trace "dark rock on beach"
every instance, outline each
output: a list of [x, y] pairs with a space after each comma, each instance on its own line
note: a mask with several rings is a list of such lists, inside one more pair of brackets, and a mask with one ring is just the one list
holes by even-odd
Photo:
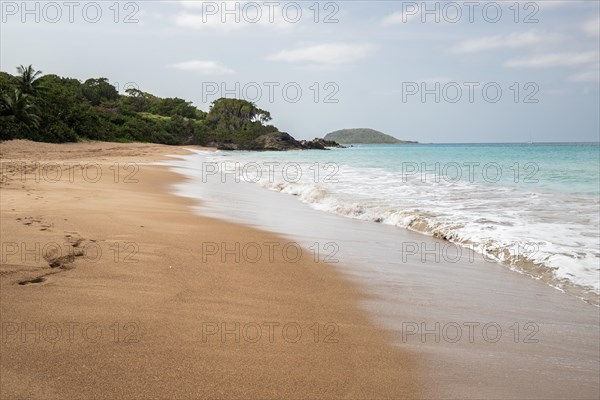
[[326, 140], [322, 138], [316, 138], [310, 141], [303, 140], [299, 142], [304, 146], [305, 149], [326, 149], [331, 147], [338, 148], [347, 148], [334, 141], [330, 140]]
[[322, 144], [315, 140], [309, 141], [305, 140], [301, 140], [300, 143], [302, 145], [303, 149], [309, 149], [326, 150], [325, 146], [322, 145]]
[[239, 148], [239, 146], [237, 144], [233, 143], [218, 143], [211, 147], [217, 147], [218, 150], [238, 150]]
[[334, 141], [330, 141], [320, 138], [316, 138], [310, 141], [304, 140], [298, 141], [286, 132], [274, 132], [262, 135], [250, 142], [244, 144], [228, 143], [217, 143], [216, 146], [218, 150], [240, 150], [263, 151], [276, 151], [299, 150], [326, 150], [331, 147], [345, 148]]
[[302, 148], [301, 144], [289, 134], [285, 132], [274, 132], [266, 134], [260, 136], [253, 141], [246, 145], [240, 146], [240, 150], [273, 150], [280, 151], [298, 149]]

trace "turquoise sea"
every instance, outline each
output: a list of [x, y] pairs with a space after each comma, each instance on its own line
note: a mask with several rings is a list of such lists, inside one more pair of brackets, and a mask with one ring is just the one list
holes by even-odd
[[560, 288], [575, 286], [584, 297], [596, 304], [600, 289], [600, 145], [596, 143], [535, 143], [531, 144], [425, 144], [403, 145], [357, 145], [344, 149], [279, 152], [213, 152], [206, 158], [232, 179], [240, 179], [258, 184], [266, 188], [295, 196], [315, 209], [358, 219], [395, 226], [437, 236], [470, 248], [509, 267]]

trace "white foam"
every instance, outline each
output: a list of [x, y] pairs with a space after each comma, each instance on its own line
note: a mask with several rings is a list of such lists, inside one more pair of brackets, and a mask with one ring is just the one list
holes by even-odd
[[[441, 236], [453, 242], [469, 246], [479, 253], [514, 266], [523, 261], [541, 265], [559, 281], [564, 280], [584, 288], [597, 296], [600, 292], [599, 203], [598, 198], [518, 189], [497, 185], [478, 185], [474, 183], [425, 180], [419, 178], [403, 179], [397, 174], [379, 168], [360, 168], [341, 164], [336, 181], [314, 180], [314, 163], [301, 163], [303, 173], [301, 179], [294, 183], [284, 179], [281, 170], [269, 175], [265, 169], [258, 183], [265, 188], [295, 196], [315, 209], [362, 220], [369, 220]], [[235, 168], [235, 161], [243, 160], [244, 156], [213, 154], [208, 157], [213, 162], [231, 161], [227, 168]]]

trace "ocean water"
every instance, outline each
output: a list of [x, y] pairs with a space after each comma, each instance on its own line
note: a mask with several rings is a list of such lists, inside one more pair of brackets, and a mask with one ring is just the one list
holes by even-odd
[[294, 196], [314, 209], [357, 219], [390, 225], [442, 238], [472, 249], [490, 259], [596, 304], [600, 293], [600, 147], [598, 143], [548, 144], [444, 144], [416, 145], [358, 145], [345, 149], [280, 152], [217, 152], [204, 156], [203, 179], [241, 180], [254, 183], [268, 189]]
[[[569, 185], [551, 188], [520, 187], [521, 182], [511, 178], [499, 185], [488, 170], [488, 182], [476, 181], [434, 182], [406, 172], [411, 164], [404, 164], [406, 178], [402, 179], [402, 159], [420, 163], [424, 160], [451, 162], [498, 160], [500, 156], [484, 158], [471, 146], [460, 150], [469, 156], [459, 160], [450, 150], [429, 146], [399, 147], [365, 146], [342, 150], [248, 153], [193, 150], [193, 154], [175, 156], [161, 163], [185, 178], [169, 187], [174, 194], [192, 199], [189, 206], [197, 214], [247, 225], [277, 234], [280, 250], [284, 243], [296, 243], [316, 262], [311, 268], [329, 268], [356, 285], [356, 304], [367, 318], [390, 333], [390, 342], [416, 355], [432, 380], [447, 380], [452, 386], [448, 393], [465, 392], [465, 383], [476, 373], [482, 376], [467, 397], [480, 398], [490, 387], [507, 398], [522, 398], [534, 380], [541, 387], [552, 387], [545, 397], [567, 397], [576, 390], [586, 390], [597, 398], [598, 354], [598, 296], [592, 287], [556, 279], [553, 268], [540, 265], [525, 272], [538, 280], [511, 270], [521, 268], [506, 261], [485, 261], [481, 255], [439, 238], [414, 223], [407, 229], [404, 221], [392, 214], [404, 212], [407, 217], [441, 223], [452, 217], [468, 228], [483, 221], [472, 222], [471, 215], [487, 219], [488, 235], [496, 244], [502, 236], [494, 232], [510, 233], [503, 218], [519, 220], [509, 209], [499, 211], [499, 207], [514, 201], [516, 212], [524, 211], [535, 214], [535, 206], [523, 206], [524, 196], [506, 197], [513, 189], [545, 198], [551, 192], [550, 203], [559, 198], [583, 198], [594, 203], [594, 185], [585, 185], [575, 194], [569, 192]], [[406, 254], [403, 245], [419, 244], [429, 253], [425, 261], [420, 254]], [[252, 268], [252, 262], [238, 263], [227, 257], [222, 260], [224, 268]], [[290, 271], [296, 268], [295, 262], [276, 262], [272, 267]], [[451, 326], [462, 326], [458, 341], [444, 331]], [[498, 375], [515, 383], [508, 389], [496, 386]], [[419, 327], [419, 334], [406, 338], [406, 324]], [[487, 328], [495, 326], [500, 337], [491, 342]], [[598, 207], [597, 201], [588, 217], [592, 221]], [[518, 157], [508, 157], [502, 164], [511, 165]], [[437, 257], [438, 250], [448, 249], [447, 257]], [[549, 233], [559, 238], [557, 231], [545, 229], [539, 235]], [[239, 245], [255, 242], [257, 238], [247, 237]], [[523, 223], [513, 236], [517, 237], [527, 226]], [[232, 242], [225, 242], [220, 249], [232, 248]], [[481, 233], [473, 227], [473, 241]], [[583, 279], [594, 281], [590, 274], [582, 274]], [[458, 222], [448, 228], [461, 231]], [[581, 221], [588, 233], [595, 230]], [[525, 240], [530, 240], [535, 232], [526, 233]], [[475, 326], [472, 336], [466, 325]], [[429, 397], [440, 397], [434, 389]], [[583, 212], [570, 214], [583, 218]], [[531, 372], [525, 380], [523, 371]], [[564, 288], [562, 293], [551, 286]]]

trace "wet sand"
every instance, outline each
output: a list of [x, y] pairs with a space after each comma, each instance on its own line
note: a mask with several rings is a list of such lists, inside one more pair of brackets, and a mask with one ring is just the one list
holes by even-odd
[[[194, 210], [201, 215], [209, 215], [275, 232], [312, 249], [317, 245], [322, 257], [333, 256], [329, 264], [352, 279], [369, 293], [369, 297], [359, 302], [371, 319], [387, 328], [398, 347], [416, 353], [421, 363], [420, 373], [428, 383], [422, 392], [423, 398], [520, 399], [597, 399], [600, 395], [600, 312], [598, 307], [586, 303], [577, 297], [550, 287], [547, 283], [510, 270], [508, 266], [488, 260], [466, 248], [461, 248], [447, 241], [388, 225], [352, 219], [313, 209], [293, 196], [265, 189], [256, 184], [235, 181], [233, 174], [222, 176], [218, 174], [202, 177], [201, 168], [204, 159], [215, 160], [210, 153], [179, 157], [169, 162], [173, 169], [189, 177], [187, 183], [178, 184], [173, 190], [184, 196], [202, 200]], [[336, 246], [326, 248], [328, 243]]]
[[264, 248], [262, 256], [239, 254], [253, 242], [281, 248], [291, 241], [272, 233], [191, 213], [193, 201], [169, 194], [169, 186], [183, 178], [164, 167], [142, 164], [165, 159], [166, 154], [188, 154], [184, 148], [145, 144], [83, 143], [57, 145], [19, 141], [0, 143], [2, 164], [1, 205], [0, 321], [3, 329], [0, 347], [0, 397], [45, 399], [165, 398], [423, 398], [421, 364], [412, 351], [392, 344], [390, 333], [374, 325], [360, 305], [370, 296], [329, 264], [315, 261], [308, 250], [297, 261], [276, 250], [270, 258]]

